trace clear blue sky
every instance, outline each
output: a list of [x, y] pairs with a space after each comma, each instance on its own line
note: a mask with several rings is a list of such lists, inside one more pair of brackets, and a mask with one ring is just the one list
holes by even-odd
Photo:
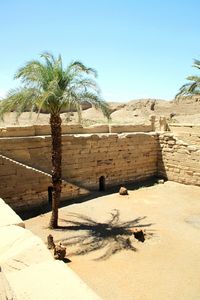
[[61, 53], [66, 64], [75, 59], [79, 59], [87, 65], [96, 69], [99, 75], [98, 81], [105, 99], [115, 101], [126, 101], [138, 98], [152, 98], [169, 99], [173, 98], [179, 88], [185, 81], [185, 77], [190, 74], [197, 74], [191, 66], [194, 58], [200, 58], [200, 0], [194, 0], [136, 0], [78, 0], [74, 1], [64, 0], [0, 0], [0, 95], [2, 96], [11, 88], [15, 87], [17, 83], [13, 79], [14, 72], [26, 62], [34, 58], [39, 58], [39, 54], [45, 51], [49, 51], [56, 55]]

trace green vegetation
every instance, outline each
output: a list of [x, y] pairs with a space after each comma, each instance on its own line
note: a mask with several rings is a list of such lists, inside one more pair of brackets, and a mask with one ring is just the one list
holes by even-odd
[[79, 61], [74, 61], [65, 69], [63, 66], [61, 55], [56, 58], [51, 54], [45, 53], [41, 55], [42, 61], [34, 60], [27, 63], [16, 72], [15, 79], [21, 79], [22, 83], [22, 87], [17, 89], [11, 90], [5, 99], [0, 102], [0, 115], [2, 118], [4, 114], [11, 111], [17, 111], [18, 117], [26, 108], [30, 111], [37, 110], [39, 114], [39, 111], [44, 110], [50, 113], [50, 121], [52, 140], [52, 183], [53, 189], [52, 212], [50, 223], [50, 228], [56, 228], [58, 225], [58, 209], [61, 195], [62, 171], [62, 146], [61, 125], [62, 121], [60, 115], [61, 111], [65, 109], [76, 108], [79, 115], [79, 120], [81, 120], [81, 103], [88, 100], [95, 108], [100, 109], [107, 118], [109, 118], [109, 111], [108, 104], [100, 98], [100, 92], [95, 80], [92, 78], [96, 77], [96, 72], [93, 68], [88, 68]]
[[[181, 87], [179, 92], [176, 96], [176, 98], [180, 97], [181, 96], [187, 96], [200, 95], [200, 76], [190, 76], [186, 78], [189, 82], [185, 84]], [[194, 62], [193, 67], [199, 70], [200, 70], [200, 61], [198, 60], [194, 60]]]

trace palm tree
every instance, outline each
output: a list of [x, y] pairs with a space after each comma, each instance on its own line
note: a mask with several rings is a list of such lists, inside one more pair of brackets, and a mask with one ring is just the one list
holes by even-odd
[[15, 79], [21, 79], [23, 87], [10, 91], [5, 99], [1, 101], [0, 108], [0, 116], [3, 116], [6, 112], [17, 111], [17, 117], [27, 108], [31, 111], [37, 109], [39, 113], [41, 108], [50, 113], [50, 122], [52, 141], [52, 183], [53, 187], [52, 204], [52, 213], [49, 226], [52, 228], [58, 227], [58, 209], [61, 195], [62, 173], [61, 163], [62, 159], [62, 147], [61, 125], [62, 121], [60, 115], [61, 111], [64, 109], [76, 108], [80, 117], [81, 114], [81, 103], [84, 101], [88, 101], [96, 108], [101, 110], [105, 116], [109, 118], [109, 113], [108, 104], [100, 98], [100, 92], [95, 80], [91, 77], [96, 77], [96, 72], [93, 68], [88, 68], [79, 61], [74, 61], [64, 70], [61, 56], [59, 55], [57, 59], [51, 53], [45, 53], [41, 55], [42, 61], [34, 60], [27, 63], [16, 72]]
[[[189, 82], [185, 84], [180, 88], [179, 92], [176, 96], [176, 98], [180, 97], [181, 96], [185, 96], [200, 95], [200, 77], [198, 76], [190, 76], [186, 78]], [[198, 68], [196, 69], [200, 70], [200, 60], [194, 60], [194, 62], [193, 67]]]

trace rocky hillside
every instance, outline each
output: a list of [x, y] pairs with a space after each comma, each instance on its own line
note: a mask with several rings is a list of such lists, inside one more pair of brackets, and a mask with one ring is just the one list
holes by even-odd
[[[150, 115], [163, 116], [167, 118], [169, 122], [178, 123], [185, 123], [200, 124], [200, 97], [200, 96], [191, 97], [183, 98], [177, 100], [169, 101], [158, 99], [142, 99], [132, 100], [127, 103], [110, 102], [111, 116], [111, 122], [121, 124], [132, 123], [136, 124], [147, 123], [149, 119]], [[92, 107], [90, 105], [84, 104], [82, 116], [83, 116], [83, 125], [87, 126], [98, 123], [107, 123], [107, 121], [102, 114], [102, 113], [96, 110]], [[49, 119], [49, 114], [40, 114], [38, 118], [37, 113], [32, 113], [31, 119], [29, 112], [24, 112], [20, 117], [18, 121], [18, 125], [39, 124], [47, 124]], [[77, 112], [66, 112], [62, 114], [62, 118], [64, 123], [73, 123], [77, 122]], [[15, 113], [11, 113], [5, 117], [4, 122], [0, 122], [0, 126], [17, 125], [15, 117]]]
[[[115, 123], [146, 123], [149, 119], [150, 115], [165, 116], [169, 122], [184, 123], [191, 123], [200, 124], [200, 97], [189, 98], [169, 101], [158, 99], [141, 99], [133, 100], [127, 103], [117, 103], [111, 102], [110, 107], [112, 112], [111, 114], [112, 122]], [[99, 120], [103, 119], [102, 115], [98, 112], [98, 113], [92, 108], [84, 111], [83, 116], [84, 120], [96, 122]]]

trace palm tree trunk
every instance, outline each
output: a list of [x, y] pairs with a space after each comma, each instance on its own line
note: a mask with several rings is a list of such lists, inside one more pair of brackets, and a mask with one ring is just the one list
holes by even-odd
[[49, 226], [51, 228], [57, 228], [58, 226], [58, 210], [61, 194], [61, 186], [62, 182], [61, 178], [62, 174], [61, 164], [62, 156], [62, 144], [61, 129], [61, 125], [62, 121], [59, 114], [51, 114], [50, 117], [51, 134], [52, 138], [52, 183], [53, 187], [52, 198], [52, 213]]

